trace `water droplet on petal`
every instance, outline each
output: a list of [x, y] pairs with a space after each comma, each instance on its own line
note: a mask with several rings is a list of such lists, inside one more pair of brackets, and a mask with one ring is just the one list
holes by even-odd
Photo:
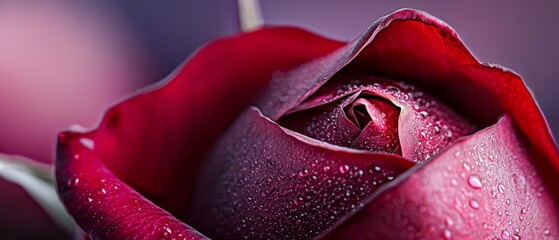
[[87, 198], [88, 202], [92, 202], [94, 200], [91, 198]]
[[465, 162], [464, 163], [463, 161], [462, 166], [466, 171], [470, 171], [471, 169], [469, 165]]
[[163, 236], [167, 238], [171, 236], [172, 232], [172, 230], [168, 227], [164, 227], [163, 230]]
[[544, 230], [543, 234], [547, 236], [550, 235], [551, 232], [549, 228], [548, 228], [544, 229]]
[[293, 200], [293, 204], [296, 206], [300, 206], [304, 203], [304, 199], [302, 197], [298, 197]]
[[445, 239], [447, 239], [448, 240], [452, 238], [452, 234], [451, 230], [447, 229], [445, 229], [443, 233], [444, 240]]
[[103, 188], [99, 188], [101, 189], [97, 190], [97, 194], [100, 195], [104, 195], [108, 192]]
[[480, 189], [482, 188], [482, 184], [481, 180], [478, 175], [474, 175], [476, 174], [472, 175], [468, 178], [468, 184], [472, 187], [476, 189]]
[[458, 182], [454, 179], [452, 179], [451, 182], [452, 185], [457, 186], [458, 184]]
[[301, 169], [298, 173], [298, 176], [302, 178], [307, 177], [309, 174], [308, 170], [304, 169], [302, 171]]
[[348, 172], [349, 168], [349, 166], [345, 165], [343, 165], [339, 167], [340, 174], [341, 172], [342, 174]]
[[498, 189], [499, 189], [499, 193], [503, 194], [505, 190], [505, 188], [503, 184], [499, 184]]
[[454, 223], [454, 221], [450, 218], [446, 218], [445, 220], [445, 224], [448, 226], [452, 226]]
[[507, 230], [503, 230], [501, 233], [501, 239], [510, 239], [510, 234]]
[[470, 203], [470, 207], [472, 207], [474, 209], [479, 209], [479, 207], [480, 207], [478, 202], [475, 200], [470, 200], [469, 205]]
[[91, 150], [93, 150], [95, 146], [95, 142], [91, 139], [87, 138], [80, 138], [79, 141], [83, 146]]
[[80, 180], [79, 178], [70, 178], [69, 180], [68, 178], [67, 185], [69, 187], [74, 187], [78, 185]]

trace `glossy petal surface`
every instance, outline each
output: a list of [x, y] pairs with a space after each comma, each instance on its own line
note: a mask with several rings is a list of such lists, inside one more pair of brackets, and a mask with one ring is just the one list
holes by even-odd
[[90, 142], [78, 134], [64, 133], [59, 138], [57, 173], [57, 187], [61, 198], [69, 212], [84, 231], [93, 239], [187, 239], [208, 239], [201, 234], [145, 198], [111, 173], [93, 153], [91, 147]]
[[[341, 43], [324, 39], [310, 33], [292, 28], [272, 28], [216, 41], [203, 48], [181, 68], [170, 76], [171, 81], [151, 91], [140, 94], [112, 108], [107, 112], [98, 129], [86, 134], [72, 133], [92, 149], [90, 156], [97, 162], [86, 167], [68, 168], [66, 163], [81, 149], [79, 144], [61, 145], [57, 159], [57, 177], [59, 182], [67, 182], [69, 177], [82, 174], [78, 171], [93, 171], [79, 181], [84, 182], [89, 178], [102, 179], [101, 175], [111, 178], [116, 182], [128, 185], [141, 194], [142, 201], [149, 200], [180, 219], [184, 217], [191, 186], [201, 160], [217, 138], [242, 110], [261, 90], [275, 71], [290, 69], [313, 58], [326, 54], [341, 46]], [[94, 215], [105, 218], [108, 223], [116, 223], [118, 219], [112, 219], [135, 209], [119, 209], [118, 215], [113, 214], [113, 203], [103, 200], [98, 207], [91, 208], [85, 194], [94, 192], [97, 185], [92, 183], [77, 191], [67, 191], [64, 184], [59, 185], [59, 192], [68, 210], [86, 232], [99, 232], [91, 228], [102, 225], [92, 225], [88, 220]], [[119, 226], [131, 225], [142, 220], [129, 218]], [[124, 205], [132, 199], [113, 197]], [[134, 235], [134, 231], [121, 228], [128, 236]], [[95, 171], [102, 171], [96, 177]]]
[[312, 139], [283, 128], [263, 116], [254, 108], [245, 113], [222, 138], [208, 159], [198, 186], [192, 208], [189, 223], [212, 238], [219, 239], [271, 239], [282, 238], [293, 239], [312, 238], [330, 227], [336, 220], [360, 206], [363, 199], [372, 193], [383, 184], [390, 181], [413, 165], [410, 161], [395, 155], [381, 154], [342, 148]]
[[511, 118], [507, 116], [496, 124], [460, 141], [435, 157], [424, 165], [413, 169], [396, 181], [386, 184], [384, 188], [372, 196], [366, 206], [326, 235], [327, 239], [492, 239], [555, 239], [559, 237], [559, 221], [557, 217], [558, 209], [553, 198], [548, 194], [549, 190], [538, 175], [532, 160], [523, 145], [523, 139], [517, 134]]
[[[79, 225], [94, 236], [99, 236], [121, 216], [112, 213], [114, 207], [103, 200], [98, 208], [89, 208], [87, 196], [103, 185], [101, 179], [112, 179], [109, 185], [125, 189], [115, 193], [122, 205], [130, 204], [129, 196], [137, 197], [159, 216], [171, 216], [142, 197], [147, 198], [179, 219], [188, 221], [210, 236], [255, 237], [289, 236], [310, 238], [339, 223], [332, 236], [357, 237], [357, 233], [402, 237], [419, 235], [447, 237], [474, 236], [494, 236], [498, 228], [506, 236], [543, 236], [556, 234], [558, 189], [553, 186], [559, 167], [559, 156], [541, 113], [519, 76], [504, 68], [480, 63], [471, 55], [450, 27], [429, 15], [411, 10], [402, 10], [380, 19], [359, 38], [345, 45], [291, 28], [269, 29], [215, 42], [203, 49], [173, 76], [174, 80], [158, 89], [135, 97], [109, 110], [98, 131], [75, 136], [81, 143], [60, 146], [57, 173], [61, 197]], [[338, 116], [338, 124], [348, 124], [352, 137], [358, 136], [367, 118], [362, 116], [347, 117], [346, 109], [362, 94], [381, 95], [370, 89], [362, 89], [356, 92], [346, 91], [349, 101], [340, 97], [325, 103], [312, 101], [322, 90], [344, 74], [362, 73], [420, 88], [479, 128], [492, 127], [460, 141], [455, 145], [442, 145], [435, 151], [417, 151], [414, 147], [425, 141], [420, 131], [428, 127], [436, 134], [435, 126], [429, 126], [431, 119], [412, 124], [415, 117], [435, 116], [436, 107], [417, 109], [400, 114], [398, 130], [400, 143], [407, 143], [400, 149], [404, 157], [423, 159], [425, 163], [398, 177], [412, 162], [396, 156], [353, 150], [318, 141], [282, 128], [274, 123], [283, 117], [316, 107], [324, 107]], [[258, 110], [249, 110], [214, 147], [216, 140], [242, 111], [265, 88], [255, 104]], [[82, 173], [87, 173], [84, 188], [74, 191], [60, 184]], [[384, 211], [389, 216], [377, 221], [370, 233], [362, 230], [371, 211]], [[209, 160], [197, 184], [197, 192], [191, 205], [191, 188], [204, 158]], [[93, 149], [83, 162], [71, 160], [75, 153], [81, 154], [82, 145]], [[384, 182], [395, 178], [400, 185], [393, 183], [377, 190], [380, 176]], [[366, 197], [370, 200], [355, 216], [344, 215], [360, 207]], [[101, 226], [89, 220], [93, 215], [106, 218]], [[397, 104], [398, 96], [389, 94], [391, 103], [400, 108], [407, 104]], [[452, 148], [463, 152], [457, 161], [449, 152]], [[188, 232], [191, 228], [172, 219], [172, 223]], [[394, 226], [406, 227], [397, 229], [401, 235], [388, 235]], [[343, 131], [333, 131], [339, 141], [344, 141]], [[509, 205], [501, 197], [516, 199], [515, 205]], [[491, 131], [502, 138], [484, 138]], [[428, 207], [434, 208], [426, 215], [417, 215]], [[470, 131], [451, 136], [453, 141]], [[509, 117], [493, 126], [503, 114]], [[448, 203], [446, 193], [457, 197]], [[375, 163], [379, 163], [380, 173], [376, 173]], [[398, 199], [411, 199], [403, 205]], [[376, 115], [369, 105], [369, 116]], [[122, 228], [119, 233], [133, 235]], [[186, 211], [189, 205], [195, 206], [193, 211]], [[380, 174], [386, 170], [395, 176]], [[482, 230], [473, 233], [467, 227]], [[457, 183], [448, 178], [453, 173]], [[499, 183], [507, 184], [502, 192]], [[446, 115], [444, 121], [455, 119]], [[373, 174], [365, 175], [367, 167]]]

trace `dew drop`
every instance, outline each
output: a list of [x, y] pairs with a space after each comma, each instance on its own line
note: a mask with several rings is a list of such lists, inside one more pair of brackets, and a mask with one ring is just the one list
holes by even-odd
[[510, 239], [510, 234], [507, 230], [503, 230], [501, 233], [501, 239]]
[[309, 174], [308, 170], [304, 169], [302, 171], [301, 169], [298, 173], [298, 176], [302, 178], [307, 177]]
[[387, 86], [386, 89], [393, 92], [400, 92], [400, 89], [398, 87], [392, 86]]
[[526, 208], [522, 208], [520, 212], [522, 214], [526, 214], [527, 213], [527, 209]]
[[502, 194], [504, 193], [505, 189], [504, 185], [503, 184], [499, 184], [498, 189], [499, 189], [499, 193]]
[[349, 166], [347, 165], [343, 165], [339, 167], [340, 174], [341, 172], [342, 174], [348, 172], [349, 168]]
[[444, 240], [445, 239], [447, 239], [448, 240], [452, 238], [452, 234], [451, 230], [447, 229], [445, 229], [443, 233]]
[[73, 158], [76, 160], [79, 159], [80, 155], [78, 154], [74, 154]]
[[471, 169], [469, 165], [465, 162], [464, 163], [463, 161], [462, 166], [466, 171], [470, 171]]
[[457, 186], [458, 184], [458, 182], [454, 179], [452, 179], [451, 182], [452, 185]]
[[514, 235], [512, 236], [514, 240], [520, 240], [521, 239], [520, 235], [516, 234], [512, 234]]
[[452, 226], [454, 224], [454, 220], [453, 222], [452, 218], [446, 218], [445, 220], [445, 224], [448, 226]]
[[324, 166], [323, 169], [323, 171], [327, 172], [330, 171], [331, 167], [330, 169], [330, 166]]
[[375, 174], [375, 172], [380, 172], [382, 170], [380, 166], [373, 166], [375, 167], [371, 168], [369, 172], [372, 174]]
[[551, 232], [549, 228], [545, 228], [543, 234], [547, 236], [550, 235]]
[[421, 111], [420, 113], [425, 119], [428, 115], [429, 114], [425, 111]]
[[482, 188], [482, 184], [481, 180], [478, 175], [471, 175], [468, 179], [468, 183], [471, 187], [476, 189], [480, 189]]
[[108, 192], [103, 188], [99, 188], [101, 189], [97, 190], [97, 194], [100, 195], [104, 195]]
[[92, 202], [94, 200], [91, 198], [87, 198], [88, 202]]
[[172, 230], [168, 227], [164, 227], [163, 230], [163, 236], [167, 238], [171, 236], [172, 232]]
[[480, 207], [478, 202], [475, 200], [470, 200], [469, 204], [471, 208], [472, 207], [474, 209], [479, 209], [479, 207]]
[[80, 138], [79, 141], [83, 146], [91, 150], [93, 150], [95, 146], [95, 142], [91, 139], [87, 138]]
[[68, 178], [67, 185], [69, 187], [76, 187], [79, 183], [80, 179], [78, 178], [70, 178], [69, 180]]
[[298, 197], [293, 200], [293, 205], [296, 206], [300, 206], [304, 203], [304, 199], [302, 197]]
[[357, 175], [359, 176], [363, 176], [364, 174], [363, 170], [358, 170]]

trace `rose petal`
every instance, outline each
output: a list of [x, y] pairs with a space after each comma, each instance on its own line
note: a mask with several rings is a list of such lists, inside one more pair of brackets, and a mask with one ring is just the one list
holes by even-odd
[[84, 144], [81, 134], [62, 133], [59, 140], [56, 172], [57, 176], [57, 186], [60, 196], [68, 211], [84, 231], [93, 239], [126, 239], [130, 238], [153, 239], [157, 238], [164, 239], [168, 238], [207, 239], [206, 237], [174, 217], [148, 200], [112, 174], [95, 155], [88, 144]]
[[382, 185], [412, 166], [412, 162], [394, 155], [380, 154], [343, 148], [318, 141], [285, 129], [263, 116], [254, 108], [244, 114], [223, 137], [210, 156], [199, 180], [189, 222], [203, 233], [215, 239], [238, 239], [242, 238], [255, 239], [280, 237], [290, 239], [312, 238], [325, 230], [338, 219], [359, 206], [363, 198], [369, 195]]
[[345, 108], [355, 100], [358, 94], [355, 94], [347, 98], [338, 100], [321, 106], [304, 111], [300, 111], [289, 115], [278, 120], [278, 123], [282, 126], [315, 139], [339, 146], [350, 147], [359, 135], [361, 131], [347, 116], [344, 111]]
[[388, 184], [370, 199], [368, 204], [329, 233], [325, 235], [325, 239], [460, 239], [508, 239], [513, 237], [535, 239], [555, 239], [559, 237], [558, 208], [550, 192], [538, 175], [528, 151], [523, 146], [524, 139], [517, 134], [510, 117], [506, 116], [496, 124], [460, 141], [425, 164], [412, 170], [397, 180]]
[[[369, 99], [361, 98], [354, 102], [350, 110], [356, 121], [359, 122], [362, 127], [362, 131], [352, 144], [352, 148], [389, 153], [396, 153], [400, 148], [398, 133], [398, 117], [401, 109], [382, 99], [377, 99], [373, 98]], [[356, 109], [362, 106], [366, 112], [366, 116], [361, 116], [362, 121], [358, 119], [360, 114]]]
[[[520, 77], [513, 71], [497, 65], [481, 63], [469, 52], [453, 29], [445, 23], [423, 12], [411, 10], [402, 10], [385, 17], [381, 22], [392, 21], [379, 31], [375, 38], [347, 68], [365, 70], [377, 75], [404, 80], [408, 83], [424, 89], [439, 99], [443, 99], [447, 105], [480, 127], [488, 126], [493, 123], [506, 112], [510, 115], [527, 141], [524, 146], [535, 159], [542, 159], [534, 163], [547, 183], [553, 183], [559, 170], [559, 153], [543, 116], [532, 96]], [[559, 188], [552, 188], [555, 198], [559, 200]]]
[[[114, 107], [107, 112], [98, 129], [88, 134], [75, 134], [87, 145], [93, 149], [92, 154], [99, 162], [93, 165], [93, 170], [106, 168], [117, 177], [156, 204], [180, 219], [184, 217], [191, 185], [200, 162], [219, 135], [260, 91], [274, 72], [289, 69], [309, 60], [326, 54], [341, 46], [339, 42], [328, 40], [296, 28], [270, 28], [216, 41], [203, 48], [179, 70], [171, 75], [172, 80], [152, 91], [140, 94]], [[87, 199], [71, 200], [72, 195], [63, 195], [63, 199], [72, 204], [66, 206], [81, 227], [88, 232], [91, 226], [81, 222], [91, 217], [92, 212], [99, 216], [110, 218], [112, 214], [104, 210], [110, 210], [113, 204], [108, 202], [102, 202], [103, 206], [96, 209], [87, 210], [79, 206], [88, 204]], [[62, 169], [68, 153], [63, 153], [57, 160], [59, 180], [66, 181], [70, 174], [79, 174], [79, 172], [67, 172]], [[75, 152], [74, 145], [70, 145], [68, 151]], [[85, 170], [80, 168], [73, 168], [68, 171], [77, 170]], [[88, 177], [99, 178], [92, 173]]]
[[[336, 130], [331, 130], [331, 122], [347, 122], [346, 116], [339, 114], [340, 110], [333, 109], [331, 114], [324, 114], [331, 110], [324, 107], [343, 100], [345, 104], [340, 107], [344, 107], [356, 98], [379, 98], [390, 102], [400, 108], [399, 118], [397, 122], [397, 127], [390, 128], [398, 132], [398, 136], [390, 141], [399, 139], [399, 143], [389, 148], [385, 151], [392, 153], [397, 146], [404, 157], [420, 162], [444, 148], [460, 137], [473, 133], [475, 129], [470, 123], [446, 106], [439, 100], [434, 98], [427, 93], [408, 84], [379, 78], [365, 73], [351, 73], [349, 69], [344, 69], [307, 99], [300, 105], [290, 110], [286, 116], [282, 116], [278, 121], [282, 126], [287, 120], [290, 124], [284, 126], [293, 130], [314, 138], [336, 144], [346, 146], [346, 140], [332, 142], [324, 135], [341, 135], [336, 132], [342, 133], [351, 141], [350, 146], [359, 146], [359, 143], [352, 144], [357, 138], [343, 132], [352, 127], [341, 124]], [[367, 143], [364, 149], [379, 149], [386, 148], [386, 144], [379, 145]], [[320, 125], [322, 118], [317, 119], [316, 112], [326, 116], [326, 125]], [[366, 138], [371, 136], [365, 128], [362, 137]], [[320, 127], [320, 131], [315, 130], [316, 126]], [[348, 95], [353, 96], [345, 100]]]
[[[513, 71], [497, 65], [481, 63], [469, 52], [453, 29], [445, 23], [426, 13], [419, 11], [404, 9], [391, 14], [378, 20], [357, 39], [329, 55], [301, 66], [292, 71], [276, 75], [271, 84], [270, 93], [259, 100], [257, 105], [261, 108], [264, 114], [274, 120], [291, 111], [303, 102], [343, 68], [344, 72], [364, 72], [393, 79], [398, 79], [423, 89], [439, 99], [444, 99], [444, 103], [479, 127], [486, 127], [494, 123], [505, 113], [509, 113], [523, 135], [527, 137], [526, 147], [535, 158], [544, 159], [535, 163], [538, 169], [548, 183], [552, 183], [559, 169], [559, 153], [546, 123], [536, 103], [520, 77]], [[556, 199], [559, 199], [559, 187], [552, 190]]]

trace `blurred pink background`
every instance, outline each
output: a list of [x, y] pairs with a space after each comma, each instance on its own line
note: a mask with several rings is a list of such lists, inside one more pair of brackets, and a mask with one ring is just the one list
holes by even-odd
[[[0, 153], [19, 154], [44, 162], [52, 162], [56, 133], [76, 123], [89, 128], [95, 126], [106, 108], [139, 89], [164, 77], [197, 48], [211, 39], [237, 32], [236, 1], [169, 1], [151, 4], [129, 0], [110, 1], [41, 3], [37, 1], [14, 1], [0, 0]], [[431, 13], [454, 27], [472, 52], [482, 61], [500, 64], [513, 69], [522, 76], [533, 91], [555, 135], [559, 137], [559, 106], [555, 101], [559, 85], [556, 79], [559, 74], [559, 33], [555, 14], [559, 11], [559, 1], [540, 1], [538, 5], [520, 1], [512, 3], [504, 0], [492, 1], [388, 1], [384, 2], [367, 0], [345, 1], [299, 1], [291, 0], [277, 1], [265, 0], [261, 2], [264, 20], [271, 25], [296, 25], [335, 39], [348, 40], [358, 35], [376, 19], [402, 7], [416, 8]], [[45, 239], [60, 239], [66, 237], [19, 188], [0, 180], [0, 239], [40, 238]]]

